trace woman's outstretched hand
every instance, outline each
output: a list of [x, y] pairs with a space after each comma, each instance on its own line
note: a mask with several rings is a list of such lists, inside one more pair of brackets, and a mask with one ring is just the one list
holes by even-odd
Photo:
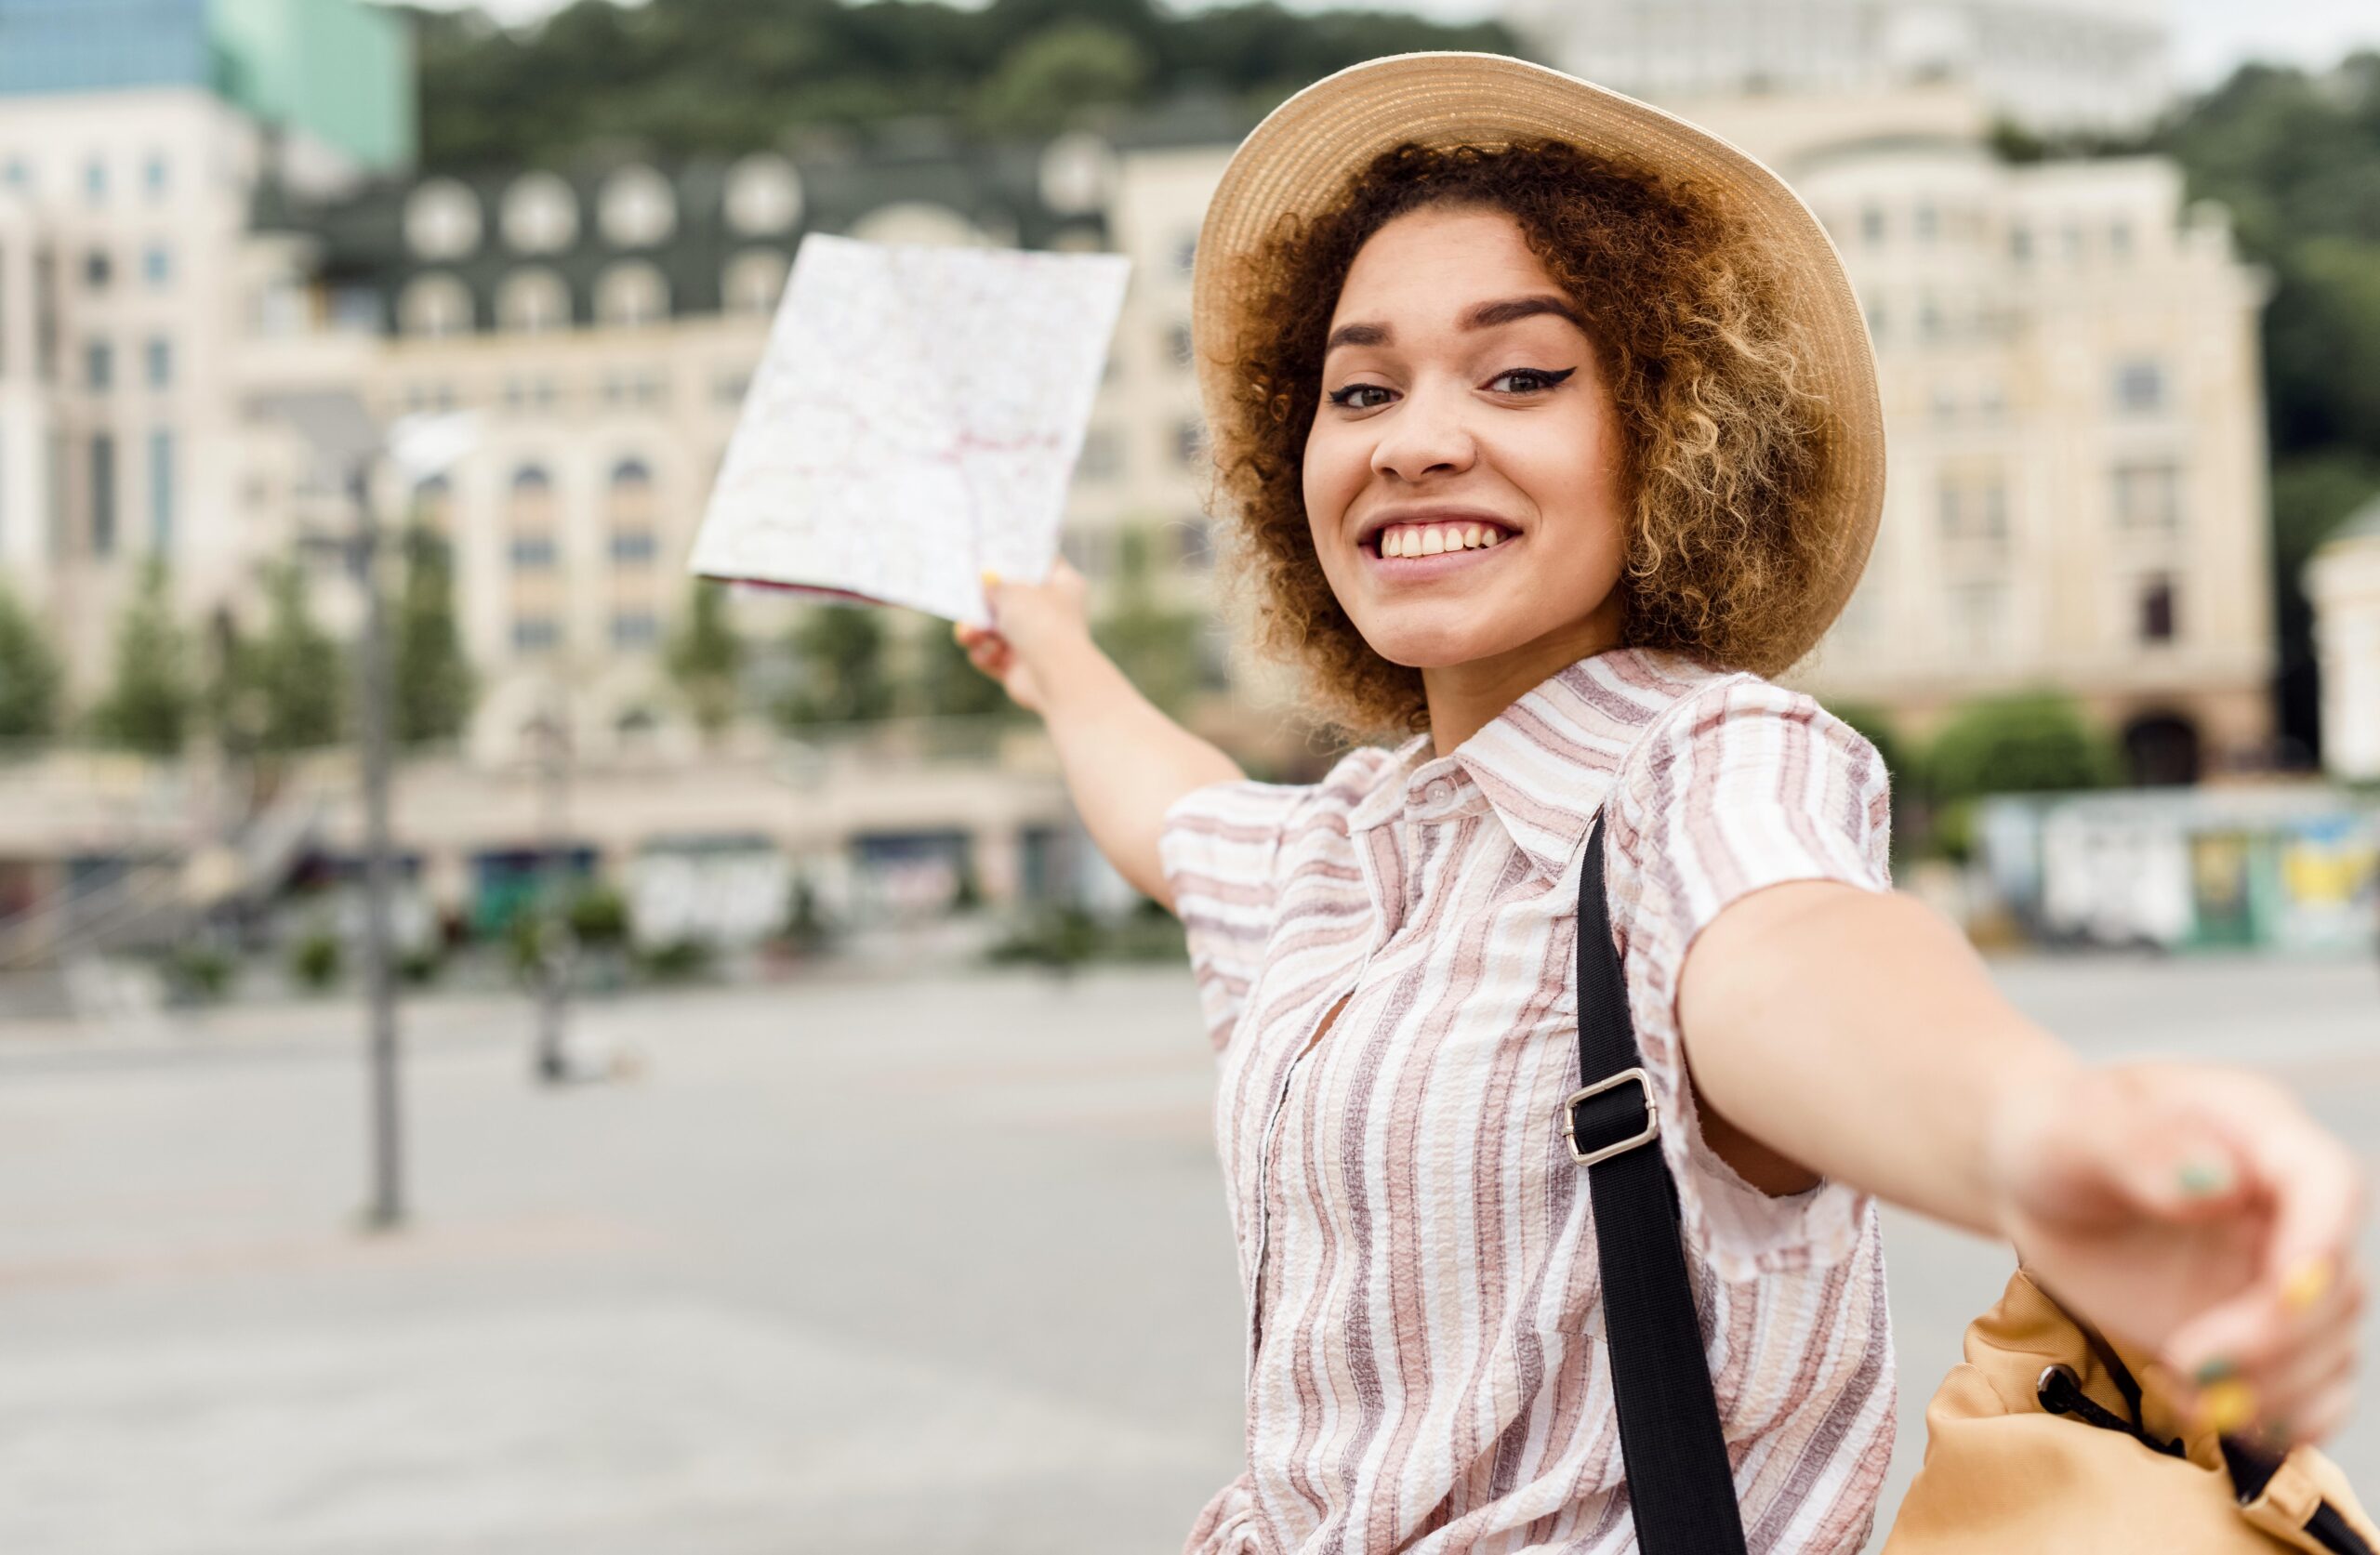
[[1014, 702], [1029, 710], [1047, 717], [1048, 655], [1091, 646], [1084, 579], [1068, 562], [1058, 558], [1044, 580], [1037, 585], [1008, 581], [987, 573], [983, 582], [995, 621], [991, 627], [955, 625], [954, 634], [976, 667], [999, 682]]
[[2173, 1373], [2199, 1423], [2228, 1434], [2257, 1436], [2274, 1447], [2328, 1438], [2348, 1415], [2366, 1281], [2354, 1258], [2365, 1194], [2360, 1164], [2281, 1087], [2248, 1072], [2179, 1063], [2144, 1062], [2075, 1070], [2058, 1085], [2012, 1099], [1993, 1125], [1988, 1157], [2004, 1230], [2043, 1286], [2089, 1323], [2151, 1353]]

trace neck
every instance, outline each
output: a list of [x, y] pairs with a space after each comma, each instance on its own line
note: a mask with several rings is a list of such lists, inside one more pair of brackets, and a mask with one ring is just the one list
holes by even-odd
[[1504, 652], [1454, 665], [1421, 670], [1435, 756], [1445, 756], [1509, 707], [1516, 700], [1573, 663], [1621, 645], [1623, 638], [1616, 597], [1586, 617]]

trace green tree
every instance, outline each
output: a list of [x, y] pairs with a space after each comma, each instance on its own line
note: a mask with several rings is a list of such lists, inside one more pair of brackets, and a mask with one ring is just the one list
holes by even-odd
[[1925, 762], [1928, 790], [1942, 802], [1954, 803], [1994, 794], [2062, 791], [2103, 787], [2116, 781], [2120, 766], [2111, 740], [2089, 724], [2072, 700], [2056, 692], [2030, 692], [1971, 703], [1958, 711], [1935, 738]]
[[1133, 528], [1119, 534], [1117, 571], [1110, 588], [1107, 611], [1094, 626], [1094, 638], [1131, 682], [1159, 708], [1177, 717], [1197, 692], [1201, 675], [1198, 642], [1201, 622], [1195, 613], [1167, 606], [1158, 600], [1149, 534]]
[[165, 757], [179, 754], [189, 734], [197, 700], [190, 667], [190, 639], [174, 614], [166, 572], [162, 561], [152, 559], [144, 568], [138, 592], [118, 621], [111, 687], [92, 714], [94, 734], [108, 744], [151, 756]]
[[707, 736], [715, 736], [732, 721], [737, 709], [739, 679], [745, 651], [726, 610], [726, 586], [707, 578], [694, 579], [682, 625], [668, 649], [667, 663], [671, 677], [686, 699], [699, 728]]
[[1037, 33], [1010, 50], [975, 98], [974, 117], [983, 127], [998, 134], [1043, 135], [1064, 127], [1088, 110], [1130, 103], [1143, 96], [1152, 66], [1146, 52], [1132, 37], [1095, 21], [1070, 21]]
[[37, 623], [10, 588], [0, 584], [0, 744], [23, 745], [46, 740], [57, 731], [63, 674], [59, 657]]
[[270, 612], [264, 634], [251, 641], [233, 638], [227, 668], [230, 705], [241, 710], [242, 731], [258, 753], [278, 757], [335, 744], [342, 735], [348, 701], [349, 677], [346, 658], [337, 643], [312, 621], [308, 605], [304, 572], [296, 562], [285, 562], [271, 570], [265, 582]]
[[788, 727], [854, 723], [882, 718], [893, 711], [894, 692], [885, 665], [886, 633], [879, 607], [824, 603], [805, 611], [787, 636], [799, 679], [777, 705], [779, 720]]
[[2380, 53], [2364, 52], [2325, 73], [2251, 64], [2177, 114], [2152, 142], [2183, 166], [2190, 197], [2216, 200], [2229, 211], [2240, 247], [2272, 281], [2261, 324], [2265, 392], [2274, 465], [2273, 599], [2281, 662], [2280, 713], [2283, 733], [2310, 749], [2318, 735], [2319, 691], [2310, 638], [2310, 612], [2299, 587], [2303, 562], [2327, 528], [2380, 479]]
[[467, 727], [477, 693], [477, 679], [464, 652], [454, 607], [454, 576], [451, 544], [428, 525], [409, 526], [402, 543], [404, 574], [393, 618], [391, 665], [394, 739], [403, 745], [454, 739]]
[[1436, 47], [1517, 53], [1515, 35], [1498, 23], [1448, 26], [1388, 10], [1305, 14], [1263, 0], [1180, 11], [1153, 0], [996, 0], [980, 7], [934, 0], [849, 5], [840, 0], [650, 0], [640, 6], [578, 0], [532, 29], [503, 30], [475, 11], [413, 11], [425, 164], [435, 169], [566, 161], [595, 140], [630, 138], [668, 153], [730, 153], [772, 145], [804, 126], [853, 127], [924, 115], [1020, 128], [1060, 122], [1060, 110], [1107, 100], [1149, 107], [1186, 94], [1223, 98], [1245, 115], [1260, 112], [1293, 86], [1369, 57]]

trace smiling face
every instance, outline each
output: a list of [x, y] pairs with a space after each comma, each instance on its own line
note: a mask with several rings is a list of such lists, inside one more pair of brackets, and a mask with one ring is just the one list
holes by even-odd
[[1335, 598], [1373, 651], [1396, 665], [1527, 686], [1621, 640], [1626, 493], [1624, 447], [1596, 353], [1565, 293], [1527, 246], [1516, 221], [1492, 207], [1433, 205], [1385, 222], [1355, 257], [1330, 322], [1319, 401], [1302, 460], [1303, 499], [1316, 549]]

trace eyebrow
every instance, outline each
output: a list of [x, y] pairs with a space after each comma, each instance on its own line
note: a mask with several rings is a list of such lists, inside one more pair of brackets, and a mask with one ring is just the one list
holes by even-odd
[[[1575, 310], [1566, 299], [1548, 293], [1481, 303], [1466, 310], [1457, 321], [1459, 329], [1474, 331], [1500, 326], [1530, 317], [1547, 315], [1561, 318], [1584, 332], [1586, 327]], [[1349, 323], [1333, 329], [1326, 341], [1325, 355], [1342, 347], [1382, 347], [1392, 343], [1392, 330], [1384, 323]]]

